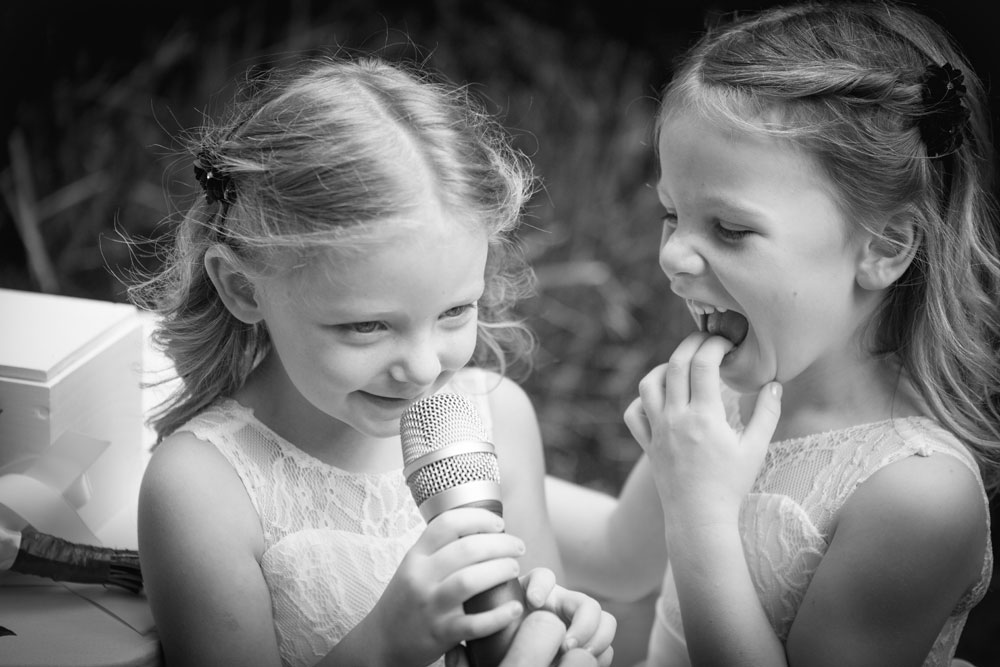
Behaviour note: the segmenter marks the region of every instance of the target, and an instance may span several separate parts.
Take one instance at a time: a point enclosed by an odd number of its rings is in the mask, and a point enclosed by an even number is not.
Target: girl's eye
[[[725,241],[733,242],[738,241],[753,233],[751,230],[743,228],[733,228],[727,227],[721,224],[717,224],[717,235]]]
[[[661,222],[664,226],[672,229],[676,227],[678,222],[676,213],[672,212],[667,212],[661,217]]]
[[[454,307],[443,312],[441,317],[444,319],[457,318],[476,308],[476,304],[472,303]]]
[[[364,334],[370,334],[380,330],[385,327],[382,323],[377,321],[369,321],[367,322],[360,322],[341,325],[343,329],[351,333]]]

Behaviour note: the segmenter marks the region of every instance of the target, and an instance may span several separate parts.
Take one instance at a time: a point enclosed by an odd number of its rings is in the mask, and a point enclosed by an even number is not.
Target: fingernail
[[[780,398],[782,394],[782,389],[783,389],[781,384],[774,381],[771,385],[770,390],[773,396],[777,398]]]
[[[579,645],[579,640],[575,637],[567,637],[564,642],[564,650],[569,651],[575,648]]]
[[[511,619],[515,619],[521,616],[523,612],[523,607],[520,603],[516,603],[511,610]]]
[[[526,546],[524,542],[519,540],[518,541],[516,547],[518,553],[523,555],[526,551]]]

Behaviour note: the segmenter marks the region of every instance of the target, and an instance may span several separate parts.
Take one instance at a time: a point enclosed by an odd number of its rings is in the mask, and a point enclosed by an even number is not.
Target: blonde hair
[[[905,274],[891,287],[872,324],[876,354],[896,357],[938,420],[967,445],[979,461],[987,488],[995,493],[1000,483],[1000,236],[994,192],[994,158],[984,89],[969,64],[938,25],[908,7],[884,1],[849,4],[807,3],[762,11],[709,31],[682,60],[664,94],[659,126],[674,113],[690,111],[747,131],[764,132],[791,141],[808,151],[836,185],[842,208],[859,224],[875,230],[874,222],[904,215],[915,223],[920,240],[914,261]],[[941,156],[929,148],[920,126],[930,121],[923,80],[929,67],[948,63],[964,73],[966,122],[955,122],[962,142]]]
[[[203,260],[209,247],[221,247],[230,261],[248,276],[275,271],[289,255],[303,259],[323,250],[360,248],[392,233],[388,220],[403,220],[415,201],[427,197],[426,180],[412,178],[414,163],[430,176],[434,196],[458,219],[487,229],[489,240],[485,292],[479,303],[479,337],[472,363],[505,371],[510,363],[526,360],[532,343],[530,333],[512,317],[511,308],[532,286],[532,277],[513,235],[534,185],[530,163],[511,147],[508,135],[464,87],[453,86],[416,67],[372,57],[311,59],[248,81],[230,109],[227,121],[202,128],[188,149],[203,177],[214,179],[177,225],[171,250],[159,273],[131,288],[132,300],[158,313],[163,320],[153,339],[172,361],[182,386],[151,419],[161,439],[220,397],[236,391],[272,346],[264,325],[246,325],[228,313],[206,273]]]

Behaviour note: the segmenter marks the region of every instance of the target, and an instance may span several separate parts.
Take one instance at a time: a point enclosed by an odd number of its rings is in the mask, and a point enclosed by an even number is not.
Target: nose
[[[665,227],[662,237],[659,255],[659,263],[666,276],[671,279],[683,274],[698,275],[704,271],[706,267],[705,260],[696,247],[696,240],[693,233],[679,226],[672,229]]]
[[[397,382],[423,386],[427,386],[431,384],[438,378],[442,371],[442,348],[434,334],[420,336],[406,342],[401,349],[399,357],[392,365],[390,369],[390,375]]]

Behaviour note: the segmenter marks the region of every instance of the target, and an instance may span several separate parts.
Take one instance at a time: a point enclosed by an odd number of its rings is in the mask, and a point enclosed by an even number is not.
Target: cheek
[[[479,336],[479,329],[476,323],[471,323],[449,337],[448,343],[445,347],[441,357],[442,365],[445,369],[456,370],[466,366],[475,352]]]

